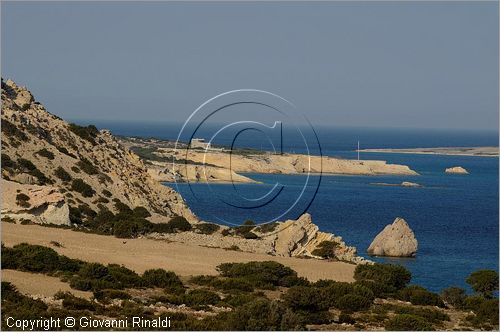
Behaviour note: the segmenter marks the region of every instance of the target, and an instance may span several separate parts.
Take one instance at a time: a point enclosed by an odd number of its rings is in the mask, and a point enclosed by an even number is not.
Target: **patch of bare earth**
[[[66,229],[52,228],[35,225],[22,225],[7,223],[2,223],[2,241],[5,245],[10,247],[23,242],[51,247],[59,253],[69,257],[91,262],[97,262],[105,264],[113,263],[123,265],[140,273],[153,268],[161,268],[172,271],[182,276],[201,275],[217,275],[216,266],[226,262],[243,262],[272,260],[288,266],[296,271],[298,275],[313,281],[321,279],[329,279],[352,282],[355,265],[342,262],[337,262],[274,256],[264,254],[230,251],[218,248],[207,248],[192,244],[161,241],[143,238],[135,239],[121,239],[113,237],[79,232]],[[60,243],[63,247],[55,247],[50,244],[54,241]]]

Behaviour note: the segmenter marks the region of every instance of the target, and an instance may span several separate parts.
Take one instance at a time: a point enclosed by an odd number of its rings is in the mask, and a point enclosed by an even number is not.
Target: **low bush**
[[[192,226],[184,217],[180,216],[176,216],[171,219],[170,220],[168,223],[171,228],[177,231],[188,231],[192,229]]]
[[[95,192],[92,188],[91,186],[86,183],[81,179],[76,179],[72,181],[71,189],[74,191],[79,192],[84,197],[91,197],[93,196]]]
[[[399,306],[393,311],[397,314],[408,314],[421,317],[427,321],[431,323],[438,324],[442,323],[444,321],[449,321],[450,317],[445,313],[441,312],[440,310],[429,308],[425,308],[405,306]]]
[[[57,292],[54,297],[56,299],[63,299],[62,303],[63,307],[69,310],[81,310],[96,311],[96,304],[89,301],[80,297],[76,297],[72,294],[68,292]]]
[[[355,322],[354,318],[350,315],[344,312],[341,312],[341,314],[339,316],[338,322],[341,324],[354,324]]]
[[[352,312],[366,310],[371,306],[372,302],[371,300],[367,298],[360,295],[352,294],[347,294],[335,300],[335,307],[341,310],[346,311],[350,311]]]
[[[217,278],[210,283],[210,286],[225,291],[234,291],[251,292],[254,290],[254,286],[249,282],[243,279],[239,278],[231,278],[225,279],[221,278]]]
[[[338,243],[333,241],[321,241],[323,242],[319,243],[318,247],[311,252],[311,254],[317,256],[327,259],[335,258],[335,254],[334,252],[336,248],[338,245]]]
[[[220,302],[221,298],[215,293],[211,291],[203,289],[193,289],[183,296],[183,302],[189,306],[197,306],[214,305]]]
[[[428,305],[444,307],[444,303],[438,294],[429,291],[422,287],[414,285],[412,285],[402,289],[398,293],[398,298],[404,301],[410,302],[416,305]]]
[[[149,287],[174,288],[184,287],[182,283],[178,276],[174,272],[168,271],[161,269],[151,269],[144,272],[142,279],[144,286]]]
[[[72,180],[72,178],[70,174],[60,166],[55,170],[54,174],[55,176],[64,182],[68,182]]]
[[[421,317],[413,315],[407,314],[399,314],[392,318],[387,321],[385,325],[385,329],[391,331],[425,331],[434,330],[431,324]]]
[[[355,280],[359,281],[363,280],[370,281],[382,284],[390,288],[397,290],[404,288],[411,280],[411,273],[405,268],[401,266],[397,265],[385,264],[380,264],[376,263],[372,265],[368,264],[361,264],[356,266],[354,276]]]
[[[283,294],[282,298],[284,301],[285,305],[295,310],[300,310],[309,311],[313,312],[327,310],[330,306],[324,297],[324,293],[320,289],[312,287],[302,286],[295,286],[288,289],[286,293]]]
[[[16,195],[16,201],[18,205],[25,208],[28,208],[32,205],[28,202],[30,201],[30,197],[27,195],[23,193],[20,193]]]
[[[281,286],[285,277],[293,276],[297,276],[296,272],[290,268],[273,261],[264,261],[262,262],[234,263],[224,263],[218,266],[217,269],[221,274],[222,276],[232,278],[241,278],[251,283],[254,287],[263,288],[272,288],[276,286]]]
[[[16,166],[16,164],[6,153],[2,152],[0,156],[1,158],[1,167],[4,168],[12,168]]]
[[[90,125],[86,126],[87,127],[77,125],[73,123],[69,123],[69,130],[76,134],[78,136],[92,143],[92,144],[96,144],[95,139],[99,131],[98,130],[94,125]]]
[[[464,289],[457,287],[451,287],[444,289],[441,294],[441,297],[444,302],[456,308],[461,308],[464,306],[466,298],[466,293]]]
[[[499,276],[497,272],[492,270],[480,270],[472,273],[465,281],[471,286],[474,291],[479,293],[483,295],[484,297],[488,298],[492,298],[494,292],[499,290]]]
[[[54,154],[50,151],[45,148],[42,148],[42,149],[36,152],[36,154],[37,154],[50,160],[53,160],[54,158]]]
[[[105,197],[109,198],[112,197],[112,193],[108,190],[104,189],[103,191],[102,189],[102,193]]]
[[[112,299],[123,299],[121,300],[131,299],[131,295],[123,291],[112,289],[104,289],[106,290],[102,290],[94,291],[93,294],[95,299],[101,302],[107,302]]]
[[[135,207],[132,211],[132,213],[135,217],[140,218],[147,218],[151,216],[150,212],[144,207],[140,206],[139,207]]]
[[[87,159],[82,157],[77,163],[77,166],[82,170],[89,175],[94,175],[99,173],[98,169]]]
[[[48,308],[46,304],[40,300],[35,300],[18,292],[16,289],[11,283],[2,281],[1,283],[2,311],[2,326],[5,327],[7,317],[14,317],[17,319],[37,319],[49,317],[47,310]]]
[[[276,222],[272,222],[270,223],[266,223],[261,225],[256,229],[261,233],[269,233],[274,231],[278,225],[278,223]]]
[[[133,238],[150,232],[154,227],[154,225],[145,219],[136,218],[129,220],[120,220],[115,222],[113,228],[113,235],[119,238]]]
[[[212,223],[201,223],[197,225],[196,224],[196,229],[199,233],[204,234],[210,235],[214,233],[220,229],[220,226]]]

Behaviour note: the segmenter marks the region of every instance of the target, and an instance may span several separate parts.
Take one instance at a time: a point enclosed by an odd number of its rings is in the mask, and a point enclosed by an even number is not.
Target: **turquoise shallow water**
[[[416,258],[401,259],[371,258],[377,261],[401,264],[412,270],[413,282],[435,291],[453,285],[466,287],[464,280],[471,271],[484,268],[498,270],[498,219],[498,158],[395,154],[362,154],[363,158],[387,160],[404,164],[419,172],[421,176],[323,176],[316,196],[307,211],[312,214],[314,222],[324,231],[328,231],[342,236],[347,243],[357,247],[360,255],[366,256],[366,249],[377,233],[399,216],[405,218],[414,231],[419,242],[419,250]],[[217,217],[238,224],[247,219],[259,221],[266,220],[280,208],[284,210],[292,203],[302,188],[305,176],[245,174],[264,184],[244,184],[235,186],[224,184],[211,185],[201,184],[170,184],[178,189],[196,214],[204,219],[218,222]],[[271,189],[275,182],[279,182],[284,188],[278,197],[269,206],[258,209],[237,209],[222,203],[233,200],[239,194],[249,199],[260,197]],[[424,188],[409,188],[373,185],[377,182],[398,183],[402,181],[413,181],[422,184]],[[459,164],[470,171],[470,175],[450,175],[443,172],[445,168]],[[315,185],[307,187],[304,195],[314,195]],[[287,216],[292,217],[294,213],[301,213],[300,209],[294,209]],[[315,175],[311,183],[316,184],[319,177]],[[338,152],[347,157],[348,152]]]

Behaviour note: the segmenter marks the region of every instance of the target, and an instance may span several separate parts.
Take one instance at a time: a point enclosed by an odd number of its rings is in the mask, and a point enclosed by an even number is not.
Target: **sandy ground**
[[[356,265],[340,262],[331,262],[312,259],[304,259],[285,257],[277,257],[264,254],[249,253],[170,242],[148,239],[119,239],[114,237],[83,233],[70,230],[46,227],[35,225],[21,225],[2,222],[2,242],[9,247],[22,242],[47,246],[51,247],[58,252],[71,258],[77,258],[85,261],[98,262],[105,264],[112,263],[120,264],[141,273],[148,269],[157,268],[162,268],[173,271],[182,276],[210,274],[208,275],[217,275],[216,266],[225,262],[242,262],[271,260],[279,262],[297,271],[299,275],[307,278],[312,281],[323,279],[331,279],[339,281],[353,281],[353,273]],[[64,247],[55,247],[50,244],[51,240],[59,242]]]
[[[9,270],[3,269],[1,275],[1,280],[11,282],[21,293],[34,296],[48,297],[52,297],[59,291],[67,291],[76,296],[90,299],[93,293],[89,292],[81,291],[70,288],[69,284],[61,281],[56,277],[47,276],[42,274],[31,273],[14,270]]]
[[[392,153],[420,154],[452,155],[463,156],[476,156],[499,157],[499,147],[450,147],[442,148],[436,147],[438,148],[425,148],[403,149],[368,149],[360,150],[360,152]]]

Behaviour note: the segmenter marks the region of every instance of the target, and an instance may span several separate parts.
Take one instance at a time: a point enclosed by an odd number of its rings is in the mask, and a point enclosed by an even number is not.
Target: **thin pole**
[[[360,144],[358,139],[358,146],[357,150],[358,162],[360,159]]]

